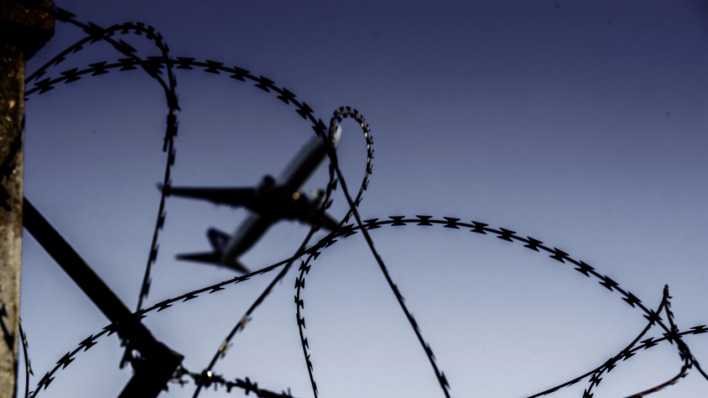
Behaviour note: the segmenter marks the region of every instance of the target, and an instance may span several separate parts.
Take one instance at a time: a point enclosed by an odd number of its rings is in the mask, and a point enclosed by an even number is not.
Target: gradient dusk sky
[[[338,105],[359,108],[373,128],[376,156],[372,181],[360,209],[363,218],[426,214],[481,221],[541,240],[591,264],[637,295],[650,308],[659,305],[664,284],[669,284],[680,329],[708,323],[708,185],[705,178],[708,167],[708,2],[701,0],[524,0],[300,2],[56,0],[58,5],[103,26],[132,20],[154,25],[168,41],[173,56],[215,59],[266,76],[298,94],[325,120]],[[643,316],[605,288],[549,257],[496,238],[461,230],[412,226],[372,230],[371,234],[449,381],[453,397],[524,397],[597,367],[630,341],[646,325]],[[87,78],[28,100],[25,139],[26,195],[132,309],[136,303],[159,197],[154,184],[160,180],[165,158],[161,150],[166,108],[160,87],[140,70]],[[443,397],[427,360],[361,236],[353,236],[324,251],[311,271],[305,291],[307,330],[321,397]],[[291,108],[247,84],[197,71],[177,71],[181,108],[174,185],[252,186],[267,172],[276,176],[313,132]],[[34,383],[69,349],[107,324],[104,317],[27,234],[23,243],[22,314],[36,375]],[[215,372],[233,378],[247,376],[273,391],[290,388],[295,397],[312,397],[295,320],[292,271],[258,311]],[[247,212],[170,198],[149,304],[234,276],[230,271],[175,261],[174,254],[208,249],[205,231],[210,225],[231,232]],[[155,336],[186,356],[184,365],[195,372],[205,367],[225,335],[271,278],[269,274],[145,319]],[[116,397],[132,373],[117,368],[122,352],[114,336],[78,357],[39,397]],[[667,380],[682,367],[674,346],[665,345],[643,352],[613,371],[596,391],[595,397],[623,397]],[[274,227],[242,260],[256,269],[292,254],[308,228],[285,222]],[[349,185],[357,186],[363,174],[365,147],[356,123],[346,121],[338,151]],[[75,27],[59,24],[54,39],[29,63],[29,73],[82,35]],[[123,57],[102,42],[77,54],[53,72]],[[655,397],[708,397],[708,383],[696,372]],[[708,367],[708,335],[686,338],[696,358]],[[143,37],[125,36],[144,55],[159,55]],[[580,398],[585,382],[551,396]],[[174,387],[164,397],[190,397],[194,387]],[[324,185],[325,166],[307,184],[308,191]],[[338,190],[332,212],[341,217],[347,208]],[[229,396],[223,391],[206,390],[201,397]]]

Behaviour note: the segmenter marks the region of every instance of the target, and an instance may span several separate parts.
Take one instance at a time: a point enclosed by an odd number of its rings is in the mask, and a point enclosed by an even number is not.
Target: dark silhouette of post
[[[134,317],[129,309],[109,287],[92,269],[88,264],[33,206],[26,198],[23,205],[25,228],[112,323],[116,324],[116,331],[120,338],[139,353],[140,357],[132,360],[134,374],[118,398],[155,398],[165,389],[168,382],[181,364],[183,357],[158,341],[140,321],[140,317]]]
[[[51,1],[38,1],[0,0],[0,319],[3,341],[0,345],[0,398],[13,398],[16,388],[16,380],[19,314],[19,295],[21,264],[22,204],[23,192],[23,160],[21,135],[24,123],[24,61],[29,58],[52,37],[54,29],[53,5]]]

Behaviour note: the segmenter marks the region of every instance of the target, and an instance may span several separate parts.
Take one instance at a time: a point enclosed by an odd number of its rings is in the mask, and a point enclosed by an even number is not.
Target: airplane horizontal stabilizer
[[[210,264],[230,269],[237,272],[246,274],[252,272],[240,262],[235,260],[231,261],[227,264],[222,261],[222,256],[216,252],[200,252],[198,253],[190,253],[177,255],[178,260],[197,262]]]

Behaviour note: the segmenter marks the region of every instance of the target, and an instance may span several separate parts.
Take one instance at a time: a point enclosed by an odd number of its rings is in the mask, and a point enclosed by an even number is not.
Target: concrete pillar
[[[16,387],[17,356],[19,339],[18,325],[19,309],[19,295],[21,264],[22,208],[23,194],[23,159],[21,135],[24,123],[24,90],[25,60],[32,56],[53,34],[54,20],[51,11],[53,4],[49,1],[36,1],[0,0],[0,320],[3,338],[0,342],[0,398],[13,398]]]

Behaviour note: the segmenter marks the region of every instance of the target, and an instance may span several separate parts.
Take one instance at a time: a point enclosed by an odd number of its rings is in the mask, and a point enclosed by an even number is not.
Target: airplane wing
[[[308,215],[299,216],[298,220],[311,225],[315,225],[325,229],[329,231],[333,231],[339,226],[339,222],[330,215],[325,212],[320,214],[318,211],[314,211],[314,212]]]
[[[239,261],[232,261],[223,264],[221,254],[217,252],[200,252],[198,253],[190,253],[177,255],[178,260],[197,262],[210,264],[230,269],[244,274],[252,272]]]
[[[299,189],[310,176],[322,161],[327,156],[327,152],[325,144],[320,137],[314,136],[308,142],[300,151],[296,156],[287,166],[285,170],[278,179],[279,184],[285,185],[294,191]],[[335,146],[341,136],[341,127],[338,126],[334,136]]]
[[[256,189],[252,188],[223,188],[181,187],[163,186],[160,184],[157,188],[165,191],[166,195],[196,199],[208,201],[220,205],[226,205],[234,207],[252,207],[256,197]]]
[[[340,222],[326,212],[320,212],[321,196],[314,200],[302,193],[299,194],[303,197],[300,203],[300,207],[295,213],[295,219],[301,222],[312,225],[321,227],[330,231],[334,231],[339,225]]]

